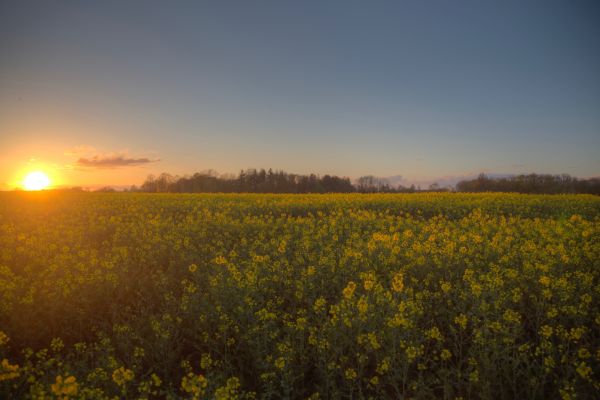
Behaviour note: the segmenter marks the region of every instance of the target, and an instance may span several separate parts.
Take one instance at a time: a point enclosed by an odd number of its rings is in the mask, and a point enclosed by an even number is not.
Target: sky
[[[592,0],[496,1],[226,1],[4,1],[0,2],[0,189],[14,189],[28,171],[41,170],[51,176],[54,186],[140,185],[149,174],[169,173],[183,175],[210,169],[232,174],[246,168],[273,168],[295,173],[334,174],[353,178],[370,174],[406,182],[444,181],[480,173],[566,173],[582,178],[600,175],[600,5]]]

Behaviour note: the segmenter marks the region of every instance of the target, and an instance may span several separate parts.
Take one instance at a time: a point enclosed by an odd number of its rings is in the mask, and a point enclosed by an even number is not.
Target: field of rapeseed
[[[590,399],[600,391],[600,198],[591,196],[539,196],[488,194],[340,195],[199,195],[0,193],[0,398],[67,399],[157,398],[220,399],[432,399]]]

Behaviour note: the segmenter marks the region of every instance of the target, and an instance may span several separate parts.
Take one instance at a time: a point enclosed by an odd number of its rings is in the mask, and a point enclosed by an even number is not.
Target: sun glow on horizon
[[[23,189],[30,191],[35,191],[42,190],[48,187],[51,183],[50,179],[46,173],[39,171],[34,171],[27,174],[23,180],[22,185]]]

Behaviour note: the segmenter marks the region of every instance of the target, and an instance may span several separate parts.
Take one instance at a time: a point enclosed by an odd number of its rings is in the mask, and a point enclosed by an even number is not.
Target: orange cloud
[[[100,168],[98,169],[116,168],[132,166],[137,166],[160,161],[157,159],[153,160],[148,158],[129,158],[123,155],[97,155],[90,158],[86,158],[82,157],[77,160],[77,166],[88,168]]]

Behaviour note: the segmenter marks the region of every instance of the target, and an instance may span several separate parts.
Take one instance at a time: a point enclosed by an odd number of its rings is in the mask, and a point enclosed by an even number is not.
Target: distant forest
[[[498,178],[491,178],[481,173],[476,179],[460,181],[456,186],[456,191],[465,192],[505,192],[528,193],[534,194],[539,193],[555,194],[568,193],[577,193],[600,194],[600,178],[580,179],[565,174],[561,175],[533,174],[513,176]]]
[[[212,170],[190,176],[179,177],[164,173],[156,177],[150,175],[140,188],[133,189],[143,192],[173,192],[177,193],[198,192],[219,192],[230,193],[235,192],[258,193],[347,193],[360,192],[364,193],[389,192],[414,192],[418,190],[414,187],[407,188],[400,186],[393,187],[383,179],[372,176],[363,176],[354,183],[347,177],[341,177],[330,175],[319,176],[315,174],[305,175],[293,174],[282,171],[264,170],[249,169],[241,171],[237,176],[220,176]]]
[[[454,189],[441,187],[435,183],[426,188],[412,186],[406,187],[400,185],[392,186],[385,179],[372,176],[363,176],[353,182],[347,177],[328,175],[321,176],[314,174],[306,175],[292,174],[280,170],[249,169],[240,171],[237,176],[231,175],[220,176],[214,170],[181,177],[164,173],[156,177],[151,175],[140,187],[132,186],[129,191],[160,193],[213,193],[217,192],[232,193],[238,192],[253,193],[399,193],[455,191],[464,192],[507,192],[540,194],[583,193],[600,195],[600,178],[580,179],[566,175],[533,174],[503,177],[489,177],[482,173],[476,179],[460,181]]]

